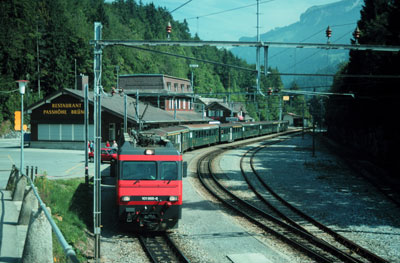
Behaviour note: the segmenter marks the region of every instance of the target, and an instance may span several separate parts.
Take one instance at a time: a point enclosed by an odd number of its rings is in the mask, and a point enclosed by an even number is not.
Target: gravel
[[[340,160],[317,145],[314,158],[312,154],[312,139],[306,135],[304,139],[298,137],[266,148],[258,153],[255,164],[261,174],[275,191],[295,206],[346,237],[392,262],[400,262],[400,211],[371,185],[350,172]],[[309,262],[309,259],[305,259],[296,251],[262,233],[240,217],[234,215],[206,192],[198,181],[194,166],[195,160],[200,154],[208,152],[210,147],[185,153],[184,159],[189,162],[189,177],[183,180],[183,215],[178,228],[171,231],[173,239],[179,244],[191,262],[230,262],[242,259],[247,263],[252,258],[264,258],[266,262]],[[130,234],[115,230],[112,218],[103,222],[105,227],[102,238],[102,248],[103,262],[149,262],[136,238]],[[239,167],[240,154],[244,150],[231,150],[218,160],[221,168],[237,189],[244,188]],[[106,194],[106,199],[112,200],[112,190]],[[230,181],[224,179],[224,184]]]
[[[298,137],[282,143],[268,147],[258,153],[255,162],[257,169],[273,189],[280,195],[295,206],[349,239],[372,251],[378,255],[392,262],[400,262],[400,209],[390,201],[371,185],[353,173],[336,157],[317,144],[315,157],[311,156],[312,139],[307,135],[304,139]]]

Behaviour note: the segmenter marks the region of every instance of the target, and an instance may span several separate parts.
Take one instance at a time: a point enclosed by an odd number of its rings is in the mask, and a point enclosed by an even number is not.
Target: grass
[[[89,258],[93,258],[93,242],[88,230],[92,228],[92,202],[91,187],[85,185],[84,178],[64,180],[49,180],[44,176],[36,179],[35,183],[42,199],[46,206],[50,207],[52,216],[55,222],[63,234],[68,244],[72,246],[76,253],[80,262],[87,262]],[[54,262],[67,262],[64,251],[58,241],[57,237],[53,233],[53,252]]]

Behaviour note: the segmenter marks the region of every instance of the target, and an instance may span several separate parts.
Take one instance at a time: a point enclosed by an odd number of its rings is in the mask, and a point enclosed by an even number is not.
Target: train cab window
[[[157,178],[157,167],[156,162],[134,162],[124,161],[122,167],[122,172],[121,179],[124,180],[156,180]]]
[[[160,174],[161,180],[177,180],[178,178],[178,170],[177,163],[175,162],[161,162],[160,165]]]

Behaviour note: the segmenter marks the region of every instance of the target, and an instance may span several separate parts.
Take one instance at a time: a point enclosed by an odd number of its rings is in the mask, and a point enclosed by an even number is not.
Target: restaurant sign
[[[84,114],[83,103],[52,103],[50,108],[44,109],[42,111],[43,115],[79,115]]]

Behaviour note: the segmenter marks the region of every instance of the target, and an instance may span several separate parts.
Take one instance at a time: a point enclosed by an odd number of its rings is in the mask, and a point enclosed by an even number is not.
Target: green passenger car
[[[192,148],[211,145],[219,142],[219,127],[218,125],[210,124],[194,124],[190,125],[186,125],[182,126],[185,127],[189,129],[189,147]]]
[[[174,146],[174,147],[182,153],[186,151],[190,146],[189,145],[189,129],[183,126],[172,126],[170,127],[164,127],[153,130],[155,133],[169,140]]]
[[[220,129],[219,134],[220,132],[220,139],[219,137],[220,142],[232,142],[236,140],[242,139],[243,134],[242,133],[242,125],[239,123],[226,123],[224,124],[220,124]]]

